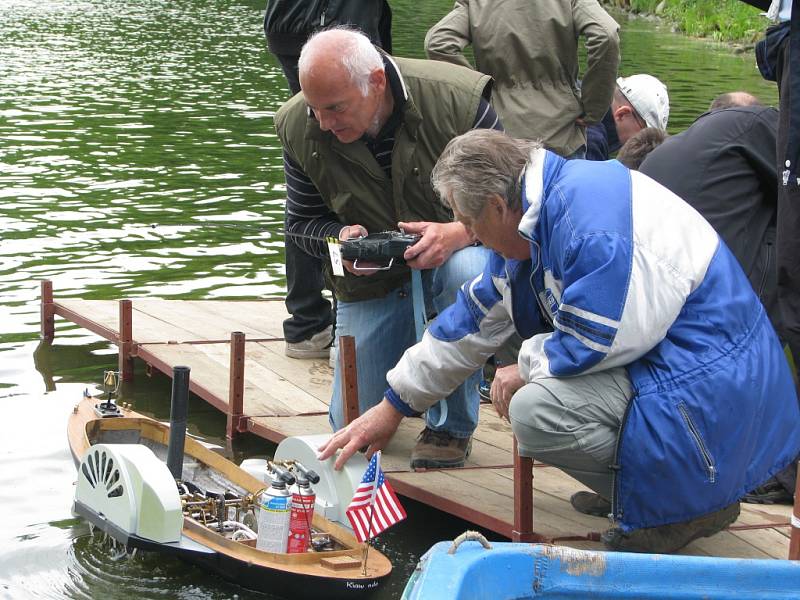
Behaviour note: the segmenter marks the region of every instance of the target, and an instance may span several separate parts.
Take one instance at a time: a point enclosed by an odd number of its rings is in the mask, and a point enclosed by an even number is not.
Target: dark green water
[[[0,598],[263,598],[182,563],[156,555],[112,562],[107,551],[88,537],[88,527],[70,517],[74,472],[66,445],[65,421],[82,388],[100,379],[102,370],[116,365],[116,348],[83,330],[60,321],[53,346],[38,343],[38,279],[52,279],[57,296],[108,299],[148,296],[188,299],[280,297],[284,289],[282,243],[277,233],[282,219],[283,186],[280,151],[270,119],[287,94],[279,68],[266,51],[261,33],[262,1],[241,0],[1,0],[0,5],[0,483]],[[652,72],[668,85],[672,103],[670,131],[681,131],[721,92],[744,88],[774,104],[775,89],[760,80],[751,56],[735,56],[726,48],[677,37],[644,20],[623,23],[623,73]],[[409,520],[381,536],[379,544],[396,565],[392,580],[380,598],[397,598],[419,555],[433,542],[459,534],[467,525],[411,502]],[[421,57],[424,31],[450,8],[451,0],[394,1],[395,53]],[[169,380],[138,373],[136,381],[123,389],[123,398],[142,411],[160,418],[168,417]],[[190,406],[190,432],[213,442],[222,442],[224,418],[196,398]],[[232,449],[237,457],[268,453],[272,448],[257,438],[245,437]]]

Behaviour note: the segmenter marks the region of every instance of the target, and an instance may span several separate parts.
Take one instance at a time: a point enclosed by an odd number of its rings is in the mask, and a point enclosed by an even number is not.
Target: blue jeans
[[[358,382],[359,409],[361,414],[381,401],[387,386],[386,373],[396,365],[405,350],[416,343],[411,286],[410,282],[379,299],[337,303],[335,354],[337,359],[334,374],[333,393],[329,412],[331,424],[335,431],[344,425],[342,401],[340,368],[338,358],[338,339],[340,335],[349,335],[355,338]],[[459,287],[482,272],[489,254],[488,250],[479,246],[471,246],[456,252],[442,267],[424,271],[422,277],[427,312],[439,313],[455,301]],[[477,388],[480,378],[480,371],[475,372],[447,398],[447,417],[440,426],[440,408],[438,404],[426,412],[427,427],[440,431],[445,431],[455,437],[469,437],[477,426],[479,398]]]

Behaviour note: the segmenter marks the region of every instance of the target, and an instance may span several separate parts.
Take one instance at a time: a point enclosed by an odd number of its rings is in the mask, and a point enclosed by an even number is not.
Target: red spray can
[[[301,464],[296,462],[294,466],[297,472],[296,483],[291,489],[291,505],[287,549],[287,553],[303,553],[308,551],[311,540],[311,527],[314,512],[316,496],[309,483],[319,483],[319,476],[313,471],[305,469]]]

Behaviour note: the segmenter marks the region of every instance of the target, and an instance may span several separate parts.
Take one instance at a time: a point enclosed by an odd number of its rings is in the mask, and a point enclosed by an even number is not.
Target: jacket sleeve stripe
[[[570,334],[584,342],[587,346],[591,347],[596,346],[594,349],[604,348],[603,353],[609,350],[617,332],[617,328],[610,328],[595,322],[585,320],[568,313],[563,313],[559,311],[556,316],[554,323],[555,327]]]
[[[588,321],[592,321],[611,328],[617,329],[620,325],[620,321],[608,318],[593,312],[563,303],[559,305],[559,310],[569,313]]]

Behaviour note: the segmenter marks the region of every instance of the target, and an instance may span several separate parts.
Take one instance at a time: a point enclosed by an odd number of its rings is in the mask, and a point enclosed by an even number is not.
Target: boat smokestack
[[[189,382],[190,368],[186,366],[174,366],[173,371],[170,418],[170,429],[167,456],[167,465],[174,478],[178,480],[182,479],[182,471],[188,408]]]

